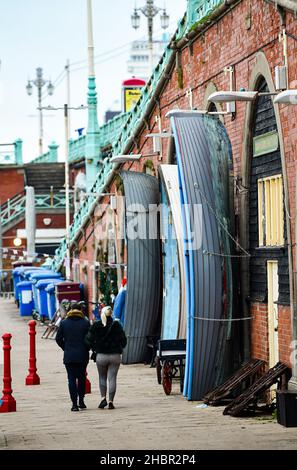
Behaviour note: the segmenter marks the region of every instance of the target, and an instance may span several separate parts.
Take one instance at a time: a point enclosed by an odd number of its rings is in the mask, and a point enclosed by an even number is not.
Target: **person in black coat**
[[[69,391],[72,404],[71,411],[78,411],[87,407],[84,402],[86,375],[86,370],[89,359],[89,350],[84,340],[90,326],[89,321],[85,316],[78,304],[73,304],[71,309],[67,314],[66,319],[62,321],[58,329],[56,337],[56,342],[64,352],[63,362],[67,371]],[[79,404],[77,401],[79,398]]]
[[[93,324],[90,328],[85,340],[88,347],[93,350],[96,358],[97,367],[99,375],[99,386],[102,399],[98,407],[102,409],[108,405],[108,409],[114,409],[113,401],[116,391],[116,380],[121,361],[121,355],[123,350],[127,343],[126,335],[119,321],[112,319],[112,310],[109,306],[102,309],[101,315],[101,319]],[[107,380],[109,385],[109,405],[106,400],[107,390]]]

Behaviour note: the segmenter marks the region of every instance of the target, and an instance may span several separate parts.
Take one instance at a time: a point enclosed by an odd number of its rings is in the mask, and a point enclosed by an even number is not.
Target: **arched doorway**
[[[289,308],[290,302],[289,260],[284,183],[285,177],[282,163],[280,135],[273,103],[269,88],[266,80],[263,76],[259,76],[255,88],[261,93],[254,105],[251,115],[251,140],[249,148],[249,160],[248,225],[248,236],[250,257],[249,266],[249,288],[250,314],[254,317],[251,325],[251,338],[252,356],[266,361],[271,368],[280,359],[279,354],[280,347],[279,330],[283,322],[280,306]]]

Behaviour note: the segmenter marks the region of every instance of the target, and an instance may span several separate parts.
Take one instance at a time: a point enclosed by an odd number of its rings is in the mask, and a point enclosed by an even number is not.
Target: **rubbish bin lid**
[[[22,282],[17,283],[18,288],[23,287],[23,288],[28,287],[29,289],[29,286],[31,291],[32,283],[33,282],[27,281],[20,281]]]
[[[61,278],[61,274],[56,273],[52,272],[47,272],[45,273],[32,273],[30,276],[30,280],[35,281],[35,283],[39,280],[43,279],[60,278]]]
[[[49,284],[53,285],[58,283],[61,282],[62,279],[56,279],[49,278],[45,279],[42,279],[37,281],[35,285],[37,289],[45,289]]]

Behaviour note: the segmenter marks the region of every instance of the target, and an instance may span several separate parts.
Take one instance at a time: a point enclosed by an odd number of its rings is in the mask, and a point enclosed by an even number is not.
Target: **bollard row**
[[[2,336],[3,342],[4,365],[3,372],[3,395],[0,401],[0,413],[12,412],[16,412],[16,401],[12,395],[13,391],[11,387],[12,380],[11,373],[11,340],[12,336],[10,333],[6,333]],[[25,380],[25,385],[40,385],[40,378],[37,373],[36,360],[36,321],[33,320],[28,323],[29,329],[29,365],[28,374]],[[91,384],[87,376],[87,371],[86,373],[86,394],[91,393]]]

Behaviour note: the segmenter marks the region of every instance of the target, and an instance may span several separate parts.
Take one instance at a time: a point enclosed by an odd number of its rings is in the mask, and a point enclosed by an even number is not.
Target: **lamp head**
[[[54,92],[54,87],[51,81],[50,81],[47,88],[49,96],[52,96]]]
[[[282,92],[281,92],[275,97],[274,102],[274,103],[283,104],[297,104],[297,90],[286,90]]]
[[[135,7],[133,14],[131,16],[131,20],[132,26],[135,30],[139,28],[140,26],[140,16]]]
[[[163,12],[160,17],[161,23],[161,28],[163,29],[167,29],[169,26],[169,15],[167,13],[165,7],[163,11]]]
[[[258,94],[258,92],[250,91],[218,91],[220,92],[215,92],[211,94],[208,98],[208,102],[220,103],[229,102],[239,101],[248,102],[253,101],[257,98]]]
[[[30,81],[29,80],[26,86],[26,90],[28,95],[31,96],[33,92],[33,87]]]

